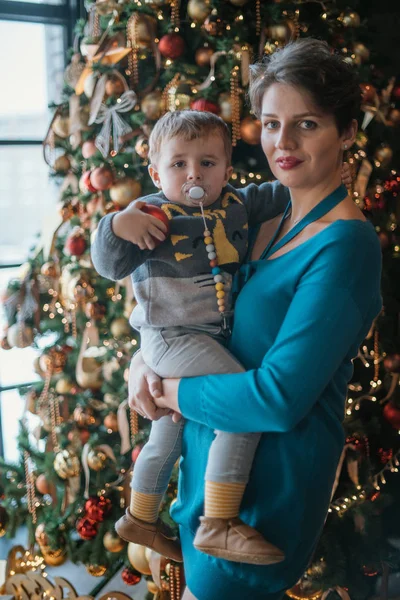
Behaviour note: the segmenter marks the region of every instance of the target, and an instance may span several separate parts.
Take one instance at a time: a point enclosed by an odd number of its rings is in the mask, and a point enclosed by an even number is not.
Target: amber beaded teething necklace
[[[188,192],[189,197],[194,200],[198,200],[204,224],[205,229],[203,233],[207,253],[215,284],[218,309],[221,315],[222,321],[222,329],[224,334],[230,334],[229,319],[230,314],[226,310],[224,284],[223,277],[221,273],[221,269],[218,265],[217,256],[214,241],[212,235],[207,226],[204,212],[203,203],[201,199],[205,197],[205,192],[203,188],[199,186],[193,186]]]

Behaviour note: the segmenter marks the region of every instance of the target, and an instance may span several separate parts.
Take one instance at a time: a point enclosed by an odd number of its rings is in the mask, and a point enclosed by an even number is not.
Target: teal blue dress
[[[180,409],[187,422],[184,431],[178,497],[172,509],[172,517],[179,524],[188,586],[198,600],[276,600],[298,581],[306,568],[324,525],[336,470],[344,442],[342,425],[347,386],[352,374],[352,360],[381,308],[380,284],[381,268],[381,249],[375,230],[370,223],[358,220],[338,220],[285,254],[274,258],[275,251],[289,240],[286,236],[277,244],[268,248],[260,260],[249,262],[245,269],[251,276],[240,292],[235,305],[235,317],[230,350],[247,369],[245,373],[203,376],[183,379],[180,384],[178,398]],[[284,551],[286,558],[281,564],[263,566],[229,562],[200,553],[193,546],[193,539],[203,511],[205,473],[209,448],[216,429],[233,432],[263,432],[241,507],[240,518],[264,534],[267,539]],[[325,204],[311,216],[313,221],[330,208]]]

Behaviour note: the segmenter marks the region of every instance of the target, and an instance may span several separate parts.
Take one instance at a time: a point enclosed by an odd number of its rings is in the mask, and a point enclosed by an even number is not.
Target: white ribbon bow
[[[104,123],[102,128],[95,140],[95,144],[105,159],[108,155],[110,145],[111,129],[113,138],[113,147],[116,153],[120,148],[120,138],[133,130],[128,123],[126,123],[119,113],[126,113],[133,109],[137,101],[137,96],[134,91],[128,90],[123,93],[115,105],[109,107],[102,103],[95,121],[98,123]]]

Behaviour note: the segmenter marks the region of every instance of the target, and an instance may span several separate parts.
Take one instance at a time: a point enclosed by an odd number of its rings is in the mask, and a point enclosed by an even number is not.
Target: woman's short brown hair
[[[186,141],[190,141],[212,135],[220,135],[223,141],[228,166],[231,164],[232,147],[230,133],[227,125],[221,118],[211,112],[191,110],[178,111],[168,112],[158,120],[151,132],[149,140],[149,157],[151,162],[156,162],[157,156],[162,150],[162,143],[174,137],[180,137]]]
[[[262,103],[265,92],[273,83],[280,83],[302,88],[310,93],[316,105],[326,113],[333,113],[340,136],[347,128],[353,119],[357,119],[359,115],[361,96],[360,88],[354,68],[339,55],[331,52],[327,43],[313,38],[305,38],[290,43],[262,61],[251,66],[249,94],[252,110],[259,118],[262,111]]]

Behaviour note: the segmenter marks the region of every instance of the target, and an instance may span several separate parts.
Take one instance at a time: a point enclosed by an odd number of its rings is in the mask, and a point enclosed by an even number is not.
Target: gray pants
[[[213,335],[213,331],[205,328],[206,333],[181,327],[169,328],[141,328],[141,348],[143,359],[160,377],[167,378],[191,377],[209,374],[237,373],[245,371],[223,345],[223,338]],[[135,491],[147,494],[161,494],[166,491],[173,467],[181,453],[183,422],[173,423],[171,416],[166,416],[152,423],[150,437],[136,461],[133,472],[132,487]],[[215,431],[216,436],[210,448],[206,473],[206,480],[215,482],[228,483],[234,482],[247,484],[254,456],[261,434],[257,433],[236,434],[219,431]],[[216,326],[215,335],[219,331]]]

